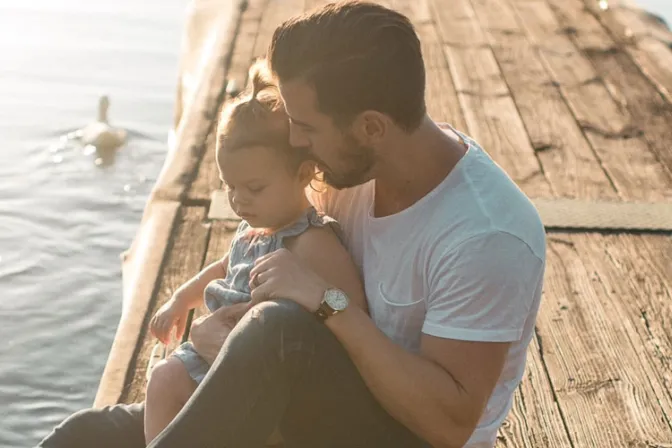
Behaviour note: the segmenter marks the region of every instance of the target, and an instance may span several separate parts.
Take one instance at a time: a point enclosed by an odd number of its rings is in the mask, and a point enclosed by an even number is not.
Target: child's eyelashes
[[[259,185],[261,186],[253,185],[249,185],[244,187],[251,193],[254,194],[258,194],[260,193],[267,188],[267,185]],[[236,189],[236,187],[226,183],[224,183],[225,190],[229,192],[234,192]]]

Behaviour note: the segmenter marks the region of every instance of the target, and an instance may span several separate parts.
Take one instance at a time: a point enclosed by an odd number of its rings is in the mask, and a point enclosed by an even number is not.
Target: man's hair
[[[349,125],[359,112],[374,110],[389,116],[402,128],[409,132],[415,130],[420,124],[426,112],[425,97],[425,71],[419,39],[410,20],[400,13],[377,4],[360,1],[346,1],[327,5],[314,11],[288,20],[275,30],[267,55],[272,72],[281,83],[298,79],[306,82],[316,90],[318,110],[333,118],[338,125]]]

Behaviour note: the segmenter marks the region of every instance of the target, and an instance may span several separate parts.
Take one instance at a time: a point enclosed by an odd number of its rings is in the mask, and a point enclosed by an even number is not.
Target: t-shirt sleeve
[[[470,238],[455,248],[446,250],[438,256],[429,272],[429,293],[427,299],[427,312],[422,331],[426,334],[445,338],[474,341],[506,342],[520,340],[525,323],[537,298],[537,291],[543,281],[544,261],[533,253],[526,243],[513,235],[503,232],[494,232]]]

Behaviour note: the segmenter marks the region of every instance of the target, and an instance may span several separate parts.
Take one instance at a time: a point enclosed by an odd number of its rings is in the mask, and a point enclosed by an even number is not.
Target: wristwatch
[[[325,291],[321,304],[314,314],[319,320],[323,322],[328,318],[345,310],[349,303],[349,298],[342,290],[334,288],[330,288]]]

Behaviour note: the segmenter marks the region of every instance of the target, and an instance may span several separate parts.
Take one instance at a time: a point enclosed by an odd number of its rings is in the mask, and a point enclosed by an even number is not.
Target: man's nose
[[[290,125],[290,145],[294,147],[310,147],[310,142],[306,135],[304,131],[300,130],[296,125]]]

